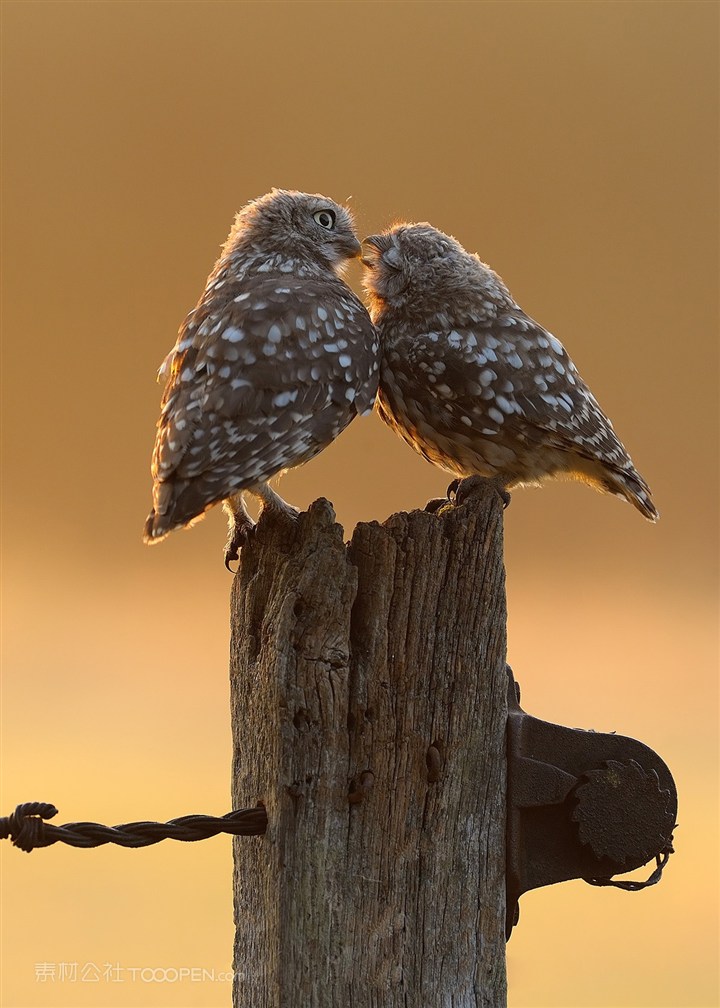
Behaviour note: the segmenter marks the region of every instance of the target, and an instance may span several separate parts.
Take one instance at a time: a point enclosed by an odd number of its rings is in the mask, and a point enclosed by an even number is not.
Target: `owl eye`
[[[322,227],[328,230],[332,230],[335,224],[335,214],[329,210],[321,210],[313,213],[313,219]]]

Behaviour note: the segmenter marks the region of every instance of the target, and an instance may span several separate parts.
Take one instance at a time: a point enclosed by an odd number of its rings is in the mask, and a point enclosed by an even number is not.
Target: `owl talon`
[[[226,545],[224,553],[224,566],[231,574],[235,575],[238,572],[231,567],[231,563],[239,560],[239,551],[244,543],[238,544],[232,541]]]
[[[457,491],[461,481],[459,478],[455,478],[448,486],[447,491],[447,500],[452,501],[456,500]]]
[[[243,546],[247,544],[249,537],[248,533],[244,533],[242,539],[234,538],[227,543],[224,552],[224,565],[229,572],[234,575],[238,572],[230,566],[231,563],[239,560],[239,553]]]
[[[224,564],[226,568],[230,573],[234,574],[237,572],[231,568],[230,564],[239,560],[239,554],[242,547],[246,545],[253,536],[256,525],[249,520],[238,520],[236,515],[236,521],[230,532],[225,548],[224,555]]]

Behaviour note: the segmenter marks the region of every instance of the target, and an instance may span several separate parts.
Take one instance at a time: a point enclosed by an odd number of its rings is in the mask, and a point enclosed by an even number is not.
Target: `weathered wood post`
[[[234,746],[233,807],[264,802],[269,819],[265,837],[235,839],[235,1008],[376,1008],[505,1005],[505,838],[506,610],[502,548],[502,503],[495,492],[482,490],[437,514],[418,511],[358,526],[348,546],[329,503],[320,499],[294,524],[272,517],[261,520],[253,540],[244,549],[232,593],[231,681]]]

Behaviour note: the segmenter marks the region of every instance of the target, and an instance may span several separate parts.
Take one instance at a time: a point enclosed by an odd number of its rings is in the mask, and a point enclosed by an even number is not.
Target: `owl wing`
[[[498,437],[532,449],[533,444],[568,452],[626,472],[629,459],[611,424],[581,377],[561,343],[532,319],[519,311],[503,315],[489,323],[484,321],[441,335],[432,332],[413,344],[414,365],[426,375],[437,413],[441,402],[449,403],[442,420],[449,436],[469,436],[470,428],[487,438]],[[450,342],[445,352],[439,351],[434,337]]]
[[[169,510],[176,496],[166,484],[201,481],[193,496],[205,501],[196,513],[233,492],[267,479],[278,471],[307,460],[332,441],[356,414],[371,410],[378,384],[378,337],[364,307],[342,281],[305,279],[269,274],[263,279],[224,281],[223,289],[211,288],[183,324],[176,344],[160,371],[168,375],[151,466],[156,486],[156,511]]]
[[[515,435],[525,440],[574,454],[591,462],[600,462],[607,467],[625,473],[632,465],[622,444],[616,435],[611,422],[585,383],[560,341],[532,319],[520,311],[500,319],[494,330],[495,336],[501,341],[496,353],[511,364],[503,371],[506,382],[513,387],[506,393],[511,409],[506,421]],[[517,357],[522,361],[522,369],[517,369]]]
[[[249,444],[267,428],[271,440],[286,438],[297,424],[303,424],[327,410],[340,415],[344,426],[355,414],[371,409],[377,387],[377,338],[365,308],[344,283],[269,275],[260,282],[227,281],[223,290],[203,299],[187,320],[163,367],[168,376],[163,395],[152,469],[161,480],[176,472],[188,477],[216,463],[213,436],[227,432]]]

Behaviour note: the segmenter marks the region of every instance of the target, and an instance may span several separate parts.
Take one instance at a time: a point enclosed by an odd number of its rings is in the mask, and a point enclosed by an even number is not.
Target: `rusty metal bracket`
[[[508,665],[507,773],[507,833],[506,866],[507,905],[506,938],[519,918],[518,898],[528,890],[576,878],[598,885],[612,885],[632,891],[657,883],[671,852],[677,809],[677,791],[669,769],[656,753],[639,741],[619,735],[569,728],[533,718],[521,709],[519,688]],[[617,882],[611,876],[637,869],[655,857],[657,866],[647,882]]]

